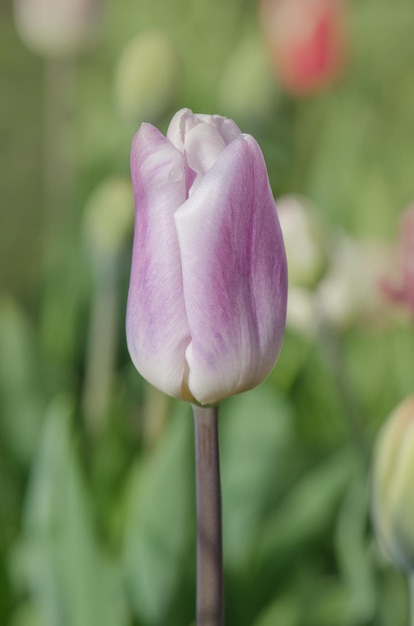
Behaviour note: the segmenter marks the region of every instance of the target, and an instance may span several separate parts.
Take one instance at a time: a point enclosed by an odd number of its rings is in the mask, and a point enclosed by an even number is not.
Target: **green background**
[[[411,0],[351,0],[347,3],[348,59],[341,77],[325,89],[301,97],[288,94],[270,73],[258,20],[257,3],[243,0],[115,0],[106,3],[97,41],[74,59],[43,59],[24,46],[15,29],[10,1],[0,5],[0,623],[12,626],[181,626],[193,624],[195,585],[195,513],[193,432],[190,406],[164,398],[146,385],[130,363],[125,343],[124,322],[131,249],[132,225],[115,254],[99,247],[84,225],[90,194],[110,176],[129,180],[129,144],[139,123],[145,119],[165,130],[173,113],[184,105],[197,112],[229,115],[262,145],[275,197],[291,192],[310,198],[327,233],[341,229],[357,239],[376,236],[392,242],[396,237],[399,214],[413,199],[412,155],[414,132],[414,9]],[[276,369],[259,388],[225,401],[220,412],[226,601],[226,623],[231,626],[349,626],[406,624],[407,603],[404,577],[386,563],[374,539],[369,518],[369,469],[371,448],[378,429],[396,403],[413,390],[414,339],[411,319],[397,316],[382,326],[357,323],[329,336],[306,337],[289,328]],[[135,115],[123,115],[116,89],[117,64],[125,47],[135,36],[160,30],[171,45],[171,55],[141,57]],[[108,362],[106,394],[100,386],[99,363]]]

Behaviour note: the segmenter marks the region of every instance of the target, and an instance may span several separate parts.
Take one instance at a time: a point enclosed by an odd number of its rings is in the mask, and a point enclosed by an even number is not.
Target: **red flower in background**
[[[296,94],[301,94],[315,91],[329,83],[339,74],[343,66],[346,50],[346,24],[344,0],[261,0],[260,10],[262,23],[274,70],[279,80],[286,90]]]
[[[387,278],[383,278],[380,285],[384,294],[390,301],[402,304],[414,314],[414,206],[411,206],[402,213],[399,223],[399,236],[397,244],[397,251],[398,255],[397,264],[397,274],[395,282]]]

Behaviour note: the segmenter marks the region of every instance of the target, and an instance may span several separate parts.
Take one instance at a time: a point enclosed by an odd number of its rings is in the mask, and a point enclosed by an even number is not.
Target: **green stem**
[[[117,331],[118,313],[117,309],[118,297],[118,287],[116,279],[112,274],[97,278],[92,298],[91,317],[87,349],[85,380],[83,395],[83,406],[85,414],[85,419],[89,434],[93,438],[99,437],[105,429],[111,391],[117,342]]]
[[[364,425],[361,409],[354,393],[347,375],[342,352],[340,342],[335,331],[324,319],[319,326],[319,337],[324,355],[333,375],[343,406],[349,432],[352,437],[354,444],[362,465],[365,469],[370,467],[370,447]]]
[[[409,595],[409,622],[410,626],[414,626],[414,577],[413,575],[409,576],[407,576]]]
[[[44,129],[44,154],[45,166],[46,218],[48,253],[52,244],[52,251],[60,250],[62,237],[67,238],[68,222],[73,223],[73,210],[72,206],[76,164],[75,155],[75,128],[74,124],[76,97],[75,62],[71,59],[48,59],[45,66]]]
[[[193,405],[195,430],[197,510],[197,626],[223,626],[223,568],[222,545],[221,502],[218,426],[218,407],[205,408]]]

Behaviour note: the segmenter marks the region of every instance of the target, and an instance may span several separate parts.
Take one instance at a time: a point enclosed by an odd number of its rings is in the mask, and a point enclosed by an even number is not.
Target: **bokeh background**
[[[181,107],[229,116],[261,143],[286,237],[290,274],[288,325],[280,360],[261,387],[222,403],[221,442],[227,625],[234,626],[357,626],[406,624],[408,607],[404,578],[386,562],[373,537],[369,516],[369,474],[371,449],[379,427],[396,403],[413,391],[412,298],[404,297],[408,247],[401,239],[400,215],[414,200],[412,161],[414,129],[414,9],[411,0],[270,0],[259,3],[242,0],[58,0],[2,0],[0,14],[0,623],[14,626],[180,626],[194,624],[195,566],[195,519],[193,431],[190,406],[167,399],[143,381],[130,363],[125,343],[124,324],[133,224],[133,208],[129,175],[129,148],[139,122],[150,121],[164,132],[173,113]]]

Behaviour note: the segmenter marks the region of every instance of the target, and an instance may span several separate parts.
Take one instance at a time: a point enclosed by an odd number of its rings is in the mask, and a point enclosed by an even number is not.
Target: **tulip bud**
[[[151,124],[142,124],[132,142],[131,167],[136,209],[136,220],[127,315],[127,342],[132,359],[139,372],[152,384],[171,396],[203,404],[214,404],[226,397],[251,388],[260,383],[271,370],[279,354],[285,325],[287,290],[287,265],[281,231],[262,153],[254,138],[241,132],[233,121],[216,115],[196,115],[184,108],[173,117],[165,137]]]
[[[313,292],[305,288],[294,286],[289,287],[287,310],[287,327],[295,331],[306,338],[314,338],[317,331],[317,324],[318,320],[316,308],[316,301]],[[290,273],[290,265],[289,267],[289,275]]]
[[[318,221],[310,203],[300,197],[290,196],[285,196],[277,199],[277,204],[280,223],[284,239],[289,269],[289,284],[304,287],[313,287],[322,274],[326,264],[326,252],[324,248],[324,240],[321,226]]]
[[[381,286],[384,294],[391,302],[399,303],[406,307],[412,313],[414,313],[414,205],[404,211],[400,219],[399,240],[397,245],[398,253],[398,276],[395,284],[389,279],[384,277],[381,282]]]
[[[118,108],[122,116],[136,124],[146,119],[157,120],[170,109],[176,97],[179,80],[180,68],[177,50],[172,41],[163,32],[147,32],[136,37],[126,46],[117,65],[115,84],[115,94]]]
[[[112,177],[103,181],[92,193],[87,202],[85,209],[84,234],[87,246],[98,267],[105,260],[111,261],[116,258],[127,235],[132,229],[132,215],[133,199],[130,181],[121,177]]]
[[[333,252],[329,269],[318,285],[317,296],[317,307],[319,314],[333,326],[338,329],[344,329],[354,322],[365,321],[384,323],[384,315],[387,311],[386,303],[380,292],[379,283],[381,275],[388,263],[389,257],[388,247],[381,242],[370,240],[355,240],[345,236],[335,238]]]
[[[414,396],[410,396],[397,407],[383,427],[377,441],[374,454],[372,477],[372,513],[374,526],[379,542],[385,553],[395,566],[413,574],[414,567],[414,528],[413,521],[414,499],[413,481],[414,475]]]
[[[85,48],[95,36],[99,19],[100,0],[14,0],[14,10],[17,30],[22,39],[29,48],[38,53],[47,56],[69,56]]]
[[[243,119],[262,118],[272,112],[275,98],[275,86],[272,77],[271,70],[265,47],[262,39],[256,36],[248,35],[233,52],[224,70],[219,87],[218,100],[223,109],[238,118]]]
[[[339,73],[342,68],[345,54],[345,29],[344,0],[261,0],[261,14],[263,26],[274,70],[282,85],[289,91],[295,94],[301,94],[314,91],[330,83]]]

